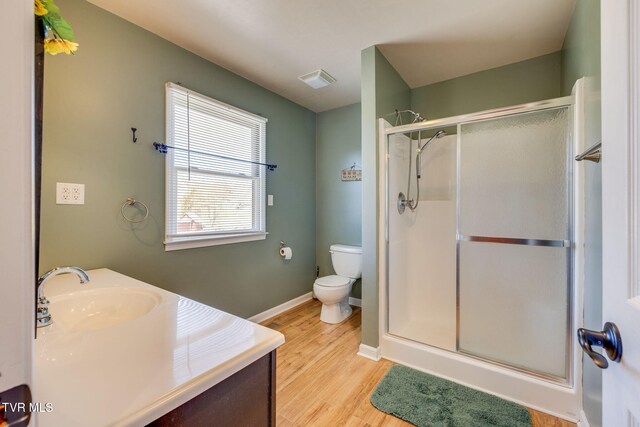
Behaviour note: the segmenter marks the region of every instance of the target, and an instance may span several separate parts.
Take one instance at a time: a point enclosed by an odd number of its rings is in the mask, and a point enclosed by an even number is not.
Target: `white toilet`
[[[335,244],[330,246],[330,250],[333,267],[337,275],[324,276],[317,279],[314,284],[314,295],[323,303],[320,320],[327,323],[333,324],[340,323],[351,315],[352,310],[348,303],[348,299],[353,283],[362,275],[362,248],[360,247]]]

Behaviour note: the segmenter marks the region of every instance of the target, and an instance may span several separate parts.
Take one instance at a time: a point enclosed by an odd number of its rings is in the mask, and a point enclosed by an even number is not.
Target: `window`
[[[215,100],[172,83],[166,83],[166,138],[168,147],[166,161],[166,225],[165,250],[172,250],[264,239],[266,235],[265,224],[265,168],[257,164],[265,162],[265,139],[266,119]]]

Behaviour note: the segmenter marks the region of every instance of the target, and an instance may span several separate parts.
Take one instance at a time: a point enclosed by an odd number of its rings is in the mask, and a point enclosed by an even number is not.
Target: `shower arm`
[[[388,114],[388,116],[393,115],[395,115],[396,119],[395,127],[396,126],[398,126],[398,121],[401,126],[402,124],[402,113],[408,113],[412,115],[413,117],[411,124],[413,124],[427,120],[425,118],[421,116],[421,114],[408,109],[402,110],[400,110],[396,109],[394,113]]]

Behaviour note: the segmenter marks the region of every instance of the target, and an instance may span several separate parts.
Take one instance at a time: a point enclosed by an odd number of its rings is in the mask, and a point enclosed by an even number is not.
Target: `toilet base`
[[[348,296],[341,301],[337,303],[333,304],[323,304],[321,312],[320,320],[326,323],[333,324],[341,323],[349,317],[352,313],[352,309],[348,303]]]

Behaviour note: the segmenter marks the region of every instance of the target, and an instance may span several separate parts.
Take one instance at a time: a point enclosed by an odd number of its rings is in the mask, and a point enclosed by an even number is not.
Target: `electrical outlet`
[[[56,183],[56,204],[67,204],[84,205],[85,188],[85,184],[67,183]]]

